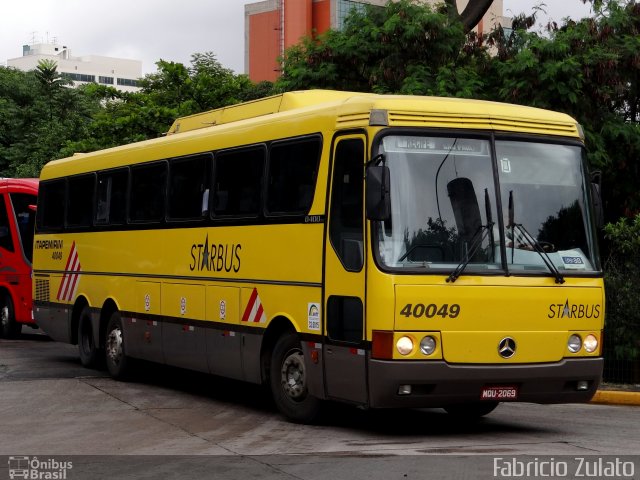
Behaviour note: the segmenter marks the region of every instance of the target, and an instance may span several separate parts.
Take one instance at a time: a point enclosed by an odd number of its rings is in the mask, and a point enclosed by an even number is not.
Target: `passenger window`
[[[120,169],[98,173],[97,180],[96,211],[95,223],[101,225],[117,225],[126,223],[126,205],[128,181],[128,169]]]
[[[92,221],[93,211],[95,180],[95,176],[92,174],[68,178],[67,213],[67,226],[90,226]]]
[[[129,219],[133,222],[147,223],[163,221],[165,214],[165,198],[167,167],[166,162],[157,162],[151,164],[135,166],[131,168],[131,187],[129,213]]]
[[[208,215],[209,208],[208,203],[209,192],[208,165],[210,165],[212,156],[207,154],[185,158],[173,159],[169,165],[170,170],[169,181],[169,212],[168,217],[172,219],[196,219]]]
[[[39,188],[37,216],[37,225],[40,230],[62,230],[64,223],[65,191],[65,180],[49,181],[41,182]]]
[[[0,248],[13,252],[14,248],[12,236],[11,231],[11,227],[5,199],[5,195],[0,195]]]
[[[258,215],[260,211],[263,170],[264,170],[265,148],[249,148],[227,152],[222,152],[216,156],[214,177],[215,185],[213,203],[213,212],[215,216],[253,217]]]
[[[21,243],[24,255],[31,263],[32,260],[35,218],[35,211],[33,207],[37,204],[37,196],[23,193],[11,193],[10,197],[15,215]]]
[[[331,244],[346,270],[351,271],[361,271],[364,262],[363,237],[363,183],[364,161],[364,145],[362,141],[357,139],[350,139],[339,142],[335,153],[329,229]]]
[[[267,212],[274,214],[304,214],[308,212],[311,206],[313,198],[321,148],[321,140],[318,136],[291,142],[280,142],[273,145],[270,150],[269,159],[268,187],[267,196]]]
[[[359,343],[363,338],[363,305],[361,299],[356,297],[331,296],[328,300],[327,307],[327,331],[331,340],[343,341],[353,343]]]

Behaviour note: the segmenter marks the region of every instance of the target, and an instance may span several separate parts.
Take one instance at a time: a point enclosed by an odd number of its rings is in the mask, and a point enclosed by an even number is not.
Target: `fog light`
[[[398,389],[398,395],[410,395],[412,391],[412,386],[410,385],[400,385]]]
[[[420,344],[420,348],[421,352],[425,355],[430,355],[435,351],[436,347],[436,341],[434,337],[430,336],[426,336],[421,340]]]
[[[568,343],[568,347],[569,351],[573,353],[577,353],[581,348],[582,344],[582,340],[580,336],[576,334],[574,334],[569,337]]]
[[[402,336],[404,337],[399,338],[396,344],[397,351],[404,356],[408,355],[412,352],[414,347],[413,342],[411,338],[407,336]]]
[[[598,340],[594,335],[590,334],[584,339],[583,345],[585,349],[588,353],[592,353],[596,351],[598,347]]]
[[[576,389],[579,391],[584,391],[588,390],[589,386],[589,382],[587,381],[578,381],[577,384]]]

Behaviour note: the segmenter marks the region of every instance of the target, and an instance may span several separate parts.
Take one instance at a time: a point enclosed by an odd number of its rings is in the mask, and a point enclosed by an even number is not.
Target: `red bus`
[[[9,338],[20,333],[23,323],[37,329],[32,312],[32,285],[31,278],[35,213],[38,190],[38,179],[11,179],[5,178],[0,180],[0,337]]]

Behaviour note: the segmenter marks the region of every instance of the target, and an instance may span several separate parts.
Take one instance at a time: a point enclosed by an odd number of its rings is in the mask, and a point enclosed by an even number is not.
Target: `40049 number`
[[[420,303],[416,304],[408,304],[404,306],[400,312],[400,314],[406,317],[423,318],[421,317],[432,318],[438,316],[445,318],[454,318],[458,317],[461,311],[461,308],[459,304],[444,304],[440,305],[434,304],[423,304]]]

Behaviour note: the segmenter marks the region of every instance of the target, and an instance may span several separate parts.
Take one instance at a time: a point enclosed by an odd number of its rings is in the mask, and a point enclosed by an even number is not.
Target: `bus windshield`
[[[384,269],[431,269],[451,271],[464,262],[466,272],[551,273],[548,262],[563,274],[595,272],[599,267],[590,226],[585,170],[580,146],[510,140],[497,140],[493,148],[489,139],[480,138],[391,135],[383,137],[380,148],[390,172],[391,194],[391,218],[377,225],[375,239],[378,260]]]

